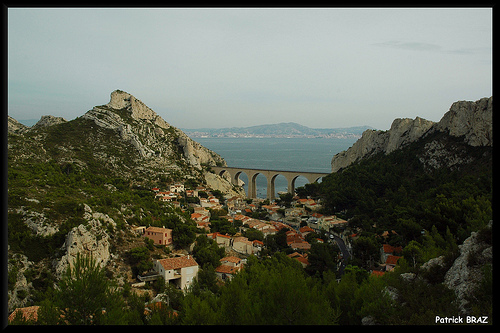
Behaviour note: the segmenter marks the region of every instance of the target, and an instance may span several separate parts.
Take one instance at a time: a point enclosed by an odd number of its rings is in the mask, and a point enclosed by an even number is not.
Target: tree
[[[291,203],[293,199],[293,194],[286,192],[288,193],[280,193],[279,195],[280,199],[279,200],[280,205],[284,206],[288,208],[291,207]]]
[[[311,246],[310,253],[308,257],[309,264],[306,268],[306,270],[310,275],[318,274],[318,276],[322,276],[324,271],[330,270],[335,271],[337,263],[338,248],[331,244],[314,242]]]
[[[405,258],[410,261],[413,265],[413,267],[416,267],[417,263],[419,263],[421,258],[422,258],[423,252],[420,244],[416,241],[412,241],[404,248],[402,253]]]
[[[379,246],[375,239],[371,237],[361,236],[353,242],[353,256],[360,258],[363,266],[370,267],[375,259],[379,256]]]
[[[98,324],[103,315],[103,309],[107,307],[111,304],[112,294],[112,287],[104,271],[94,258],[77,254],[76,261],[67,270],[61,279],[55,292],[53,301],[56,305],[51,309],[57,309],[58,317],[64,323],[80,325]]]
[[[193,249],[193,254],[196,259],[197,263],[203,268],[208,265],[215,267],[220,266],[220,259],[225,256],[225,251],[223,247],[219,247],[215,241],[208,238],[204,235],[199,235],[196,240],[196,243]]]

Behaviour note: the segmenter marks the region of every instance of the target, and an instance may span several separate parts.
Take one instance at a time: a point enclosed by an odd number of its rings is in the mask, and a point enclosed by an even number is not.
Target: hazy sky
[[[492,95],[492,8],[396,8],[257,9],[85,8],[8,8],[8,114],[17,119],[34,119],[48,114],[73,119],[96,106],[108,103],[110,93],[116,89],[124,90],[141,100],[174,126],[186,128],[246,126],[283,122],[295,122],[314,128],[328,128],[367,125],[387,130],[395,118],[417,117],[438,121],[454,101],[475,100]]]

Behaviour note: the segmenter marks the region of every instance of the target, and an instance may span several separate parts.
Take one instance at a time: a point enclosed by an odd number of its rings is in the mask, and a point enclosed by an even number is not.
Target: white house
[[[179,193],[184,192],[184,185],[180,183],[175,183],[175,184],[170,186],[170,191],[172,192]]]
[[[197,263],[191,255],[186,256],[162,259],[154,261],[154,270],[160,274],[164,279],[166,283],[173,283],[182,290],[188,288],[193,281],[199,271],[199,267]]]

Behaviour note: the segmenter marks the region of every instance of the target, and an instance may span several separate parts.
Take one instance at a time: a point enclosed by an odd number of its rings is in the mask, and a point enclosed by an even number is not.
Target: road
[[[342,253],[342,259],[339,271],[340,276],[342,276],[344,272],[344,270],[346,266],[346,261],[349,259],[350,255],[344,242],[341,238],[333,234],[329,233],[331,235],[333,235],[335,241],[339,247]]]

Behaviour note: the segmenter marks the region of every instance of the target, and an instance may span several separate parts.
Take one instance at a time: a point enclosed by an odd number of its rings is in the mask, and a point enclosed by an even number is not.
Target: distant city
[[[360,138],[363,132],[367,129],[374,129],[369,126],[361,126],[344,128],[315,129],[292,122],[287,123],[271,124],[247,127],[218,128],[218,129],[209,128],[191,129],[182,129],[187,135],[193,138],[281,138],[337,138],[341,139],[354,138]]]

